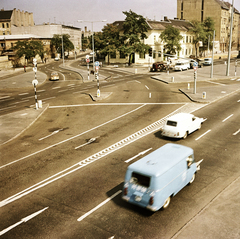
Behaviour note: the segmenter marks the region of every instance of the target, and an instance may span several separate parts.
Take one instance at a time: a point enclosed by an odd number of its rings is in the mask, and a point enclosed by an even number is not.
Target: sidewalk
[[[192,239],[219,238],[240,238],[240,217],[238,216],[240,212],[240,177],[236,179],[215,198],[182,228],[173,238],[182,239],[190,238]],[[226,68],[224,64],[214,66],[214,77],[210,79],[210,73],[211,67],[207,66],[197,70],[197,94],[193,94],[193,77],[194,71],[190,70],[185,72],[172,72],[168,75],[166,72],[154,73],[148,73],[148,67],[125,67],[121,68],[117,67],[111,67],[116,71],[126,71],[133,74],[148,74],[152,79],[161,81],[168,84],[182,83],[186,84],[186,88],[178,89],[193,101],[206,103],[213,102],[223,97],[238,91],[240,91],[240,73],[235,77],[233,64],[231,64],[230,73],[230,77],[225,77],[225,72]],[[1,129],[0,145],[17,136],[35,122],[48,107],[47,105],[43,108],[38,110],[32,109],[27,109],[22,111],[0,116],[0,125]],[[18,83],[14,84],[17,87],[22,87],[23,83],[19,83],[25,81],[27,85],[31,84],[33,73],[29,73],[29,78],[27,81],[20,78],[28,75],[28,73],[24,73],[17,77]],[[91,96],[93,100],[100,101],[112,93],[101,93],[101,98],[96,95]],[[212,87],[198,87],[200,80],[201,82],[208,81],[212,83]],[[16,76],[7,78],[7,83],[12,85],[16,80]],[[223,84],[217,80],[226,79],[232,84]],[[0,80],[0,88],[2,88],[2,83],[7,88],[6,80]],[[80,74],[83,74],[86,78],[86,71],[81,70]],[[203,92],[206,92],[206,98],[203,100]],[[12,125],[14,125],[15,129],[11,131]],[[191,87],[188,89],[189,82]],[[67,66],[69,70],[72,67]]]

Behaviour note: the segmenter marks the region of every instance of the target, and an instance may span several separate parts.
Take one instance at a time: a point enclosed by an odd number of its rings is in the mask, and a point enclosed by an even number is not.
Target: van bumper
[[[148,205],[146,208],[149,210],[154,212],[158,210],[158,208],[153,206]]]

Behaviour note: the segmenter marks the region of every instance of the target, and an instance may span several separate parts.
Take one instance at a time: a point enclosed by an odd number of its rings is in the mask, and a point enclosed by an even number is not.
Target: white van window
[[[132,176],[130,180],[130,184],[131,183],[143,186],[145,187],[149,187],[150,185],[150,177],[139,174],[135,172],[134,173],[133,171]]]
[[[177,122],[176,121],[172,121],[168,120],[167,123],[167,125],[176,127],[177,126]]]

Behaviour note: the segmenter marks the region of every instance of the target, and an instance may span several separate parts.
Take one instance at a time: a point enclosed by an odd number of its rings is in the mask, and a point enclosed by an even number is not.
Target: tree
[[[191,22],[193,27],[192,28],[190,31],[195,34],[194,35],[193,43],[195,46],[196,58],[198,54],[197,53],[197,49],[199,45],[199,42],[203,42],[206,36],[205,32],[204,31],[203,24],[200,22],[196,20],[195,20]]]
[[[121,44],[120,35],[120,33],[118,27],[113,25],[114,24],[107,24],[103,29],[102,31],[103,47],[100,53],[106,56],[107,54],[108,58],[108,65],[109,63],[109,56],[112,54],[116,53],[116,51],[118,51]]]
[[[203,25],[204,30],[205,34],[205,37],[203,41],[203,50],[205,51],[207,49],[208,45],[208,40],[209,42],[211,50],[212,48],[212,41],[209,41],[210,39],[213,40],[213,33],[215,29],[214,24],[215,26],[214,20],[210,17],[208,17],[204,20]]]
[[[32,58],[36,57],[36,55],[39,55],[41,58],[44,54],[43,42],[36,40],[27,41],[29,40],[23,40],[25,41],[20,41],[16,42],[16,45],[12,49],[16,51],[16,55],[19,59],[24,56],[27,61],[27,65],[29,60]]]
[[[160,37],[162,41],[166,43],[165,46],[165,52],[167,49],[167,53],[171,55],[174,55],[181,50],[181,46],[180,41],[183,37],[180,34],[180,30],[176,28],[175,29],[172,25],[168,25],[165,30],[161,33]]]
[[[199,46],[199,42],[202,42],[203,46],[203,50],[204,52],[207,48],[208,46],[209,36],[211,40],[213,36],[214,26],[214,22],[212,18],[209,17],[205,19],[203,23],[199,22],[200,21],[195,20],[191,22],[193,27],[190,31],[194,33],[195,36],[193,42],[195,44],[196,54],[197,56],[197,47]],[[210,44],[210,48],[212,48],[212,41],[210,41],[209,44]]]
[[[123,12],[126,16],[125,20],[123,24],[123,33],[122,40],[124,43],[119,49],[120,51],[129,56],[129,65],[132,61],[131,60],[131,56],[136,52],[143,52],[148,50],[149,46],[143,43],[143,40],[147,38],[146,32],[148,32],[149,27],[146,22],[146,19],[142,16],[137,14],[130,10],[128,13],[127,11]]]
[[[62,50],[62,41],[63,43],[64,52],[67,51],[69,56],[69,51],[74,50],[74,46],[72,42],[71,42],[69,38],[70,38],[70,35],[68,34],[58,35],[60,34],[54,34],[53,38],[51,40],[51,46],[54,47],[55,47],[56,52],[61,54],[61,56],[63,55]],[[62,38],[63,36],[63,40]]]

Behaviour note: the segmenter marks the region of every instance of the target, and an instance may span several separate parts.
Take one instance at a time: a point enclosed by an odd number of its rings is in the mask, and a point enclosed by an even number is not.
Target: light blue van
[[[156,211],[162,208],[164,209],[168,207],[171,197],[175,196],[180,190],[188,184],[190,184],[194,181],[196,172],[200,169],[199,164],[202,162],[195,163],[194,158],[194,150],[188,147],[176,144],[168,143],[160,148],[132,164],[128,166],[123,189],[122,198],[128,202],[153,211]]]

